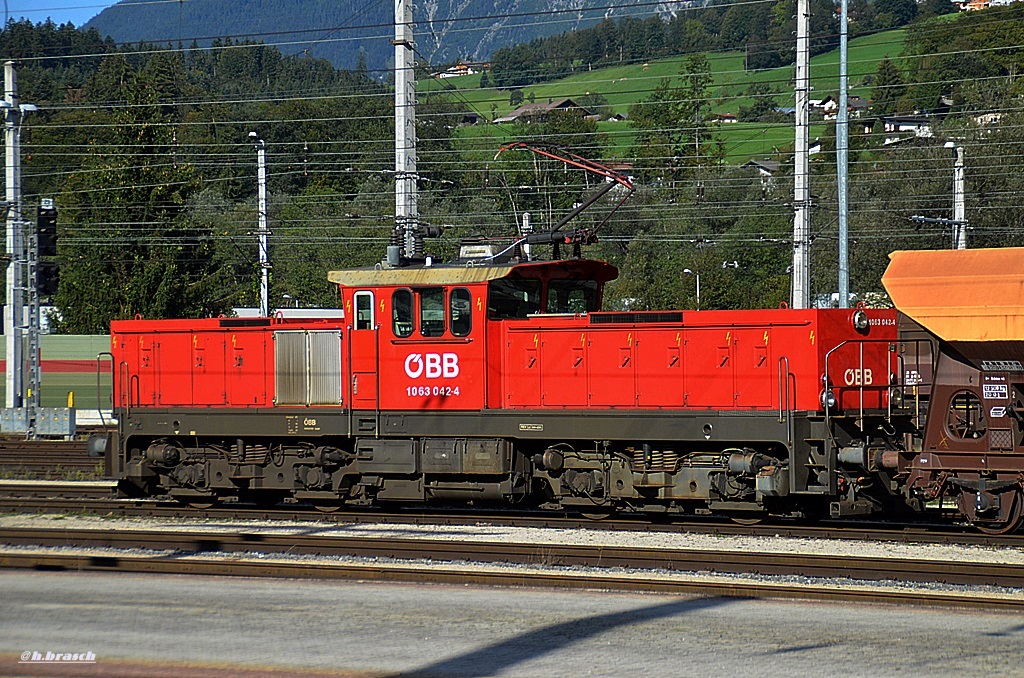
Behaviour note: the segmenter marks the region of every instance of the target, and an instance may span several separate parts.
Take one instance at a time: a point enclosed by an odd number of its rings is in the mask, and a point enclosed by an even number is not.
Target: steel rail
[[[65,546],[97,548],[168,550],[187,553],[242,552],[420,560],[495,562],[529,565],[658,570],[812,577],[828,579],[843,578],[874,581],[937,582],[956,585],[1024,588],[1024,569],[1021,565],[970,561],[959,562],[919,559],[737,551],[520,543],[500,541],[453,541],[436,539],[341,537],[333,535],[300,535],[247,532],[228,533],[169,530],[123,530],[63,528],[0,528],[0,544],[19,546]]]
[[[213,519],[311,521],[346,524],[383,524],[396,523],[428,525],[476,525],[482,523],[498,526],[611,531],[706,534],[721,536],[748,536],[957,545],[996,547],[1024,547],[1024,534],[986,535],[961,526],[891,526],[847,524],[803,525],[785,522],[744,526],[714,519],[679,518],[676,522],[651,522],[645,518],[595,521],[554,513],[515,513],[442,509],[376,510],[358,510],[324,513],[299,505],[279,505],[271,508],[228,504],[206,509],[197,509],[176,503],[147,499],[96,499],[98,490],[84,487],[85,483],[66,482],[67,490],[57,490],[58,483],[40,483],[38,488],[19,490],[13,485],[0,480],[0,513],[36,514],[59,513],[75,513],[125,517],[158,518],[209,518]]]
[[[113,483],[101,481],[70,481],[64,482],[29,479],[30,480],[0,480],[0,504],[8,499],[19,498],[46,498],[61,502],[66,500],[89,499],[103,499],[114,500],[116,496],[116,488]]]
[[[800,586],[743,582],[694,581],[644,575],[595,574],[590,571],[574,571],[564,574],[547,571],[474,569],[466,566],[458,567],[445,563],[433,563],[427,566],[373,563],[369,564],[268,561],[231,555],[224,559],[180,554],[175,557],[131,555],[65,555],[0,552],[0,567],[74,571],[122,571],[126,573],[232,576],[274,578],[424,583],[435,584],[557,588],[644,592],[683,595],[717,596],[733,598],[774,598],[845,602],[873,602],[1020,612],[1024,609],[1024,598],[963,595],[925,591]],[[266,536],[236,535],[237,539],[260,538],[239,543],[251,552],[255,546],[265,553],[270,543]],[[228,545],[225,535],[205,535],[197,547],[215,546],[220,553]],[[519,544],[532,551],[537,558],[544,549],[544,558],[550,559],[550,549]],[[463,543],[448,542],[442,544],[451,557],[453,548],[465,547]],[[291,552],[300,547],[294,536],[292,542]],[[443,546],[428,544],[423,549],[439,549]],[[66,532],[61,538],[68,543],[72,535]],[[493,545],[508,551],[509,544]]]
[[[88,456],[86,442],[79,440],[70,441],[56,440],[30,440],[11,438],[0,438],[0,472],[24,474],[42,479],[71,471],[80,471],[94,473],[103,466],[104,459]]]

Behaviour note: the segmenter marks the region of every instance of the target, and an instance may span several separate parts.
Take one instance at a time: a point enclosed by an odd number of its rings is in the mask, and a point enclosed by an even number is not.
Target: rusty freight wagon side
[[[902,461],[900,470],[908,475],[908,486],[933,498],[948,496],[956,498],[960,511],[983,531],[1004,532],[1016,530],[1024,516],[1024,310],[1024,248],[894,252],[882,281],[898,309],[936,336],[939,347],[930,399],[929,417],[920,453]]]

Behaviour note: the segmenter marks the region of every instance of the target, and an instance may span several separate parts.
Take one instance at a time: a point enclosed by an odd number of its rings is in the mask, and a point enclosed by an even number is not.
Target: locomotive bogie
[[[816,456],[807,442],[789,446],[783,425],[776,440],[764,439],[764,419],[777,420],[762,413],[728,416],[650,414],[642,429],[663,434],[647,443],[610,436],[598,441],[573,438],[521,437],[518,414],[489,419],[493,437],[444,437],[416,435],[426,430],[460,429],[460,420],[450,421],[451,414],[427,422],[407,413],[382,413],[380,423],[393,437],[374,438],[304,433],[288,436],[288,422],[267,427],[278,435],[216,437],[232,425],[243,431],[245,414],[225,414],[222,424],[215,415],[178,412],[170,423],[167,414],[136,414],[135,429],[188,425],[189,436],[129,437],[121,474],[132,493],[165,494],[194,504],[212,498],[292,497],[324,507],[393,502],[452,502],[524,504],[585,511],[593,509],[657,512],[722,512],[792,514],[799,512],[800,496],[817,495],[828,497],[835,478],[844,478],[835,463],[812,474],[804,473]],[[530,419],[529,431],[581,432],[577,417],[544,412]],[[629,430],[626,416],[607,417],[602,432]],[[820,417],[804,415],[796,429],[821,430],[825,423]],[[322,433],[345,425],[318,413]],[[869,453],[853,454],[847,447],[842,459],[866,459]],[[477,421],[478,432],[488,430]],[[729,440],[718,440],[727,431]]]

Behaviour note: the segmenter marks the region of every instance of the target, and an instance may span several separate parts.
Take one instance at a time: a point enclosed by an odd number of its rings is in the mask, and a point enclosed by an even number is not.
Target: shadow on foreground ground
[[[703,598],[678,600],[642,608],[581,618],[531,631],[503,640],[456,657],[451,657],[411,671],[397,674],[396,678],[432,678],[442,676],[478,677],[494,675],[515,665],[556,651],[583,640],[596,636],[613,629],[727,604],[732,601],[724,598]]]

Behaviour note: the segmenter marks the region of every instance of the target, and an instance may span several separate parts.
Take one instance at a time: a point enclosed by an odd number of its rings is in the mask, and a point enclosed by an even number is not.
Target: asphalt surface
[[[202,577],[0,572],[0,675],[190,676],[223,675],[245,676],[318,675],[371,676],[768,676],[859,676],[1024,675],[1024,620],[1018,616],[876,606],[841,606],[809,603],[575,592]],[[23,664],[18,661],[24,652],[95,653],[95,664]]]

